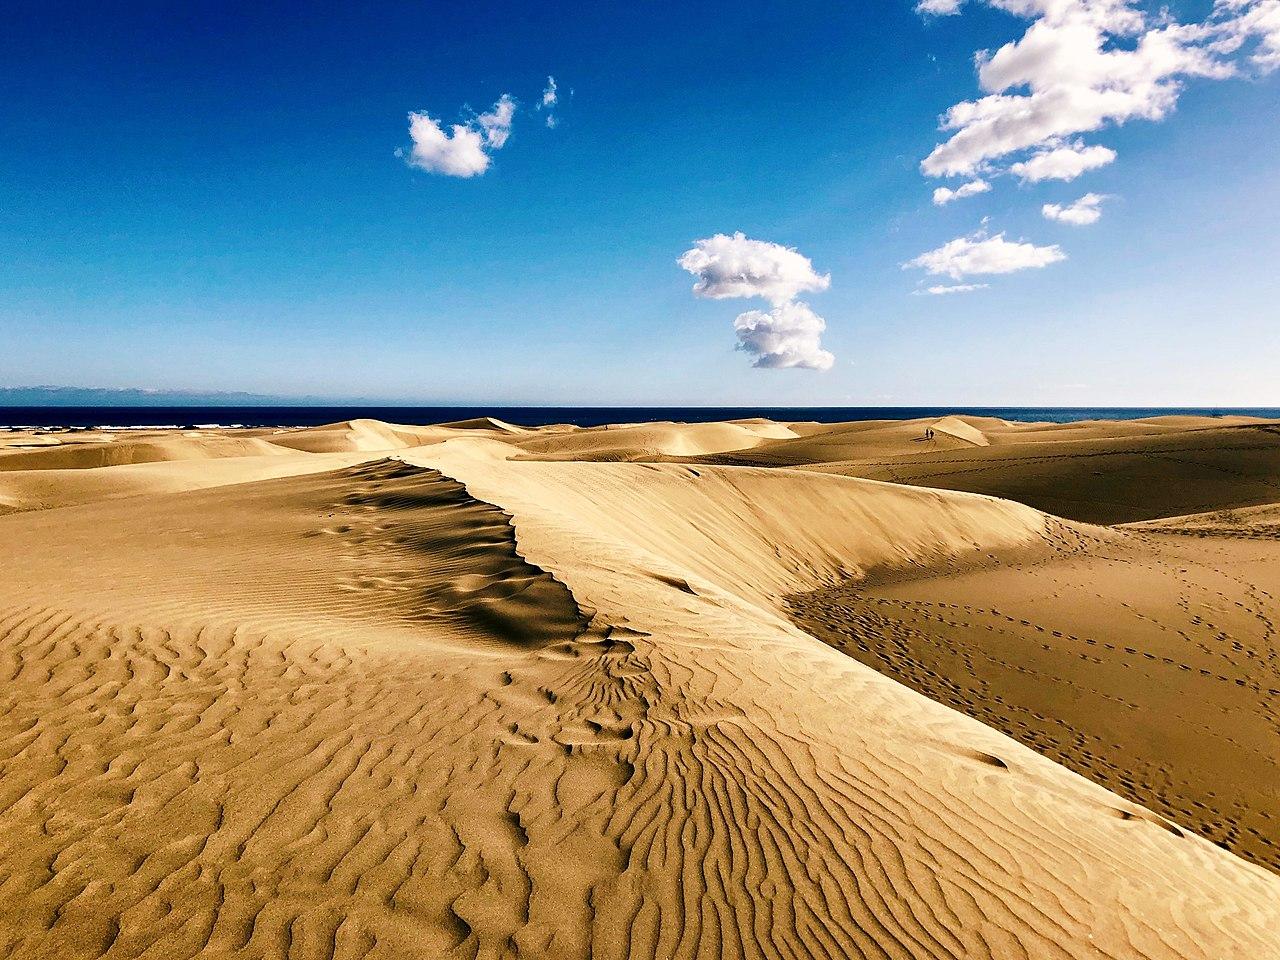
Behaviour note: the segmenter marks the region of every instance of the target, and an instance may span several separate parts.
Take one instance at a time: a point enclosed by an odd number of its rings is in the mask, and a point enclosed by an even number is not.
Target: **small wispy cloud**
[[[1027,242],[1006,240],[1003,233],[991,237],[981,232],[954,239],[903,264],[904,269],[919,268],[932,275],[944,275],[958,281],[968,276],[1005,274],[1028,269],[1038,269],[1066,259],[1066,254],[1056,245],[1040,246]]]
[[[988,192],[992,189],[987,181],[980,179],[974,179],[954,189],[943,187],[938,187],[933,191],[932,200],[933,204],[941,206],[956,200]]]
[[[546,127],[553,129],[558,125],[558,120],[553,111],[559,101],[558,87],[554,76],[548,76],[546,85],[542,93],[537,109],[541,111],[546,110],[545,123]]]
[[[1078,226],[1090,225],[1097,222],[1101,216],[1100,204],[1107,198],[1104,194],[1088,193],[1069,205],[1043,204],[1042,215],[1047,219]]]
[[[989,284],[966,284],[936,285],[912,291],[913,295],[919,295],[938,296],[968,293],[989,288]]]
[[[1011,173],[1017,176],[1025,183],[1033,183],[1050,180],[1072,181],[1085,172],[1110,164],[1115,160],[1117,155],[1114,150],[1100,145],[1086,146],[1078,141],[1072,145],[1054,146],[1031,155],[1027,160],[1012,164],[1009,169]]]
[[[486,145],[495,150],[504,146],[510,136],[516,104],[510,95],[504,94],[495,105],[492,111],[478,116],[477,122],[485,134]]]
[[[964,0],[919,0],[914,8],[917,13],[930,16],[946,16],[958,14]]]

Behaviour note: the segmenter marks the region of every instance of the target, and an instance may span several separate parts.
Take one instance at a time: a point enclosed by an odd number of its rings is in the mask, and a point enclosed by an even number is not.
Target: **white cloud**
[[[1270,72],[1280,67],[1280,0],[1215,0],[1214,18],[1220,22],[1220,35],[1214,42],[1215,49],[1223,53],[1234,53],[1251,41],[1256,41],[1248,59],[1262,72]]]
[[[488,146],[496,150],[504,146],[510,135],[515,109],[515,102],[510,95],[504,94],[500,98],[491,112],[480,114],[477,118],[477,122],[484,131]]]
[[[793,249],[774,243],[749,239],[739,231],[731,236],[719,234],[698,241],[678,259],[679,266],[699,278],[692,289],[697,296],[715,299],[761,296],[776,306],[792,299],[804,291],[820,291],[829,288],[830,276],[816,273],[810,260]]]
[[[503,94],[490,112],[481,114],[468,124],[452,124],[448,133],[439,122],[425,112],[409,112],[409,132],[412,146],[406,160],[411,166],[434,173],[465,178],[483,174],[491,163],[490,152],[501,148],[509,139],[516,103],[509,95]]]
[[[930,176],[971,175],[1012,154],[1046,147],[1055,141],[1136,119],[1161,120],[1174,109],[1187,79],[1197,77],[1219,79],[1236,75],[1244,50],[1260,71],[1280,67],[1280,0],[1218,0],[1210,17],[1202,23],[1181,24],[1163,12],[1152,20],[1136,8],[1131,0],[984,0],[988,4],[1033,21],[1020,39],[977,55],[978,81],[984,96],[955,104],[942,117],[940,127],[952,134],[921,162],[922,172]]]
[[[1087,171],[1109,164],[1117,158],[1115,151],[1100,145],[1086,146],[1082,143],[1077,142],[1071,145],[1051,146],[1034,154],[1025,161],[1012,164],[1009,168],[1010,172],[1020,177],[1023,182],[1038,182],[1050,179],[1070,181]]]
[[[699,240],[677,260],[678,265],[698,278],[692,290],[697,296],[713,299],[760,297],[770,302],[771,311],[753,310],[741,313],[735,321],[739,349],[755,355],[754,367],[827,370],[834,364],[834,356],[820,345],[826,322],[806,304],[795,299],[802,291],[822,291],[830,287],[830,275],[816,273],[809,258],[780,244],[750,239],[739,231],[730,236],[723,233]]]
[[[1101,216],[1100,206],[1106,196],[1094,193],[1088,193],[1068,205],[1046,204],[1041,208],[1044,218],[1079,226],[1089,225],[1097,222]]]
[[[944,187],[939,187],[934,190],[932,197],[933,205],[944,205],[952,201],[987,192],[991,190],[990,184],[981,179],[974,179],[955,189]]]
[[[959,13],[964,0],[918,0],[914,10],[922,15],[943,16],[953,15]]]
[[[409,117],[409,134],[413,144],[407,161],[410,165],[430,172],[459,177],[470,177],[485,172],[491,160],[484,150],[482,134],[468,125],[453,124],[451,134],[444,131],[439,122],[424,112],[410,112]]]
[[[980,232],[969,236],[957,238],[904,264],[903,268],[920,268],[932,275],[946,275],[957,281],[971,275],[1005,274],[1026,269],[1041,268],[1067,258],[1058,245],[1039,246],[1026,242],[1012,242],[1005,239],[1003,233],[988,237]]]
[[[826,325],[822,317],[816,315],[806,303],[798,301],[782,303],[767,312],[755,310],[742,313],[735,320],[734,325],[738,338],[737,348],[755,355],[753,366],[760,368],[793,368],[828,370],[834,363],[834,355],[821,347],[820,339]]]
[[[558,87],[554,76],[548,76],[546,86],[543,91],[536,107],[538,111],[546,110],[545,126],[551,130],[558,126],[558,120],[554,113],[555,108],[559,101]]]
[[[989,288],[989,284],[965,284],[935,285],[913,291],[913,295],[925,295],[934,296],[966,293]]]

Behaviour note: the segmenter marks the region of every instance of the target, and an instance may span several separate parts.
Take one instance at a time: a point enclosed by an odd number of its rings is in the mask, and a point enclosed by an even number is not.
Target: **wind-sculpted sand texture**
[[[1136,535],[1070,525],[1009,501],[796,471],[650,463],[529,462],[521,431],[487,423],[449,427],[448,440],[317,473],[258,480],[251,471],[208,490],[148,492],[0,517],[0,956],[29,957],[1086,957],[1280,958],[1280,880],[982,724],[884,677],[794,626],[786,597],[854,581],[982,566],[990,557],[1087,559],[1100,549],[1122,550]],[[403,440],[401,428],[335,426],[284,459],[357,452],[370,436]],[[1200,539],[1142,534],[1193,548]]]
[[[1182,516],[1175,516],[1137,523],[1130,525],[1136,530],[1146,530],[1200,537],[1236,537],[1259,540],[1280,540],[1280,502],[1252,507],[1221,510]]]
[[[1280,542],[1220,538],[1209,544],[1177,537],[1133,534],[1096,540],[1086,551],[1057,549],[1039,556],[994,558],[976,566],[876,577],[792,598],[792,614],[805,630],[880,671],[1011,736],[1064,765],[1255,862],[1280,871],[1280,598]]]

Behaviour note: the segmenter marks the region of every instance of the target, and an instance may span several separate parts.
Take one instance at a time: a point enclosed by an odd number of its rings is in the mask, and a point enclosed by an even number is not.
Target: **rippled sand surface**
[[[1155,957],[1280,957],[1276,784],[1277,545],[1253,484],[1256,437],[1217,501],[1198,489],[1196,511],[1153,508],[1160,522],[1107,528],[1043,513],[1035,495],[997,497],[847,476],[851,435],[863,433],[860,458],[916,462],[921,425],[651,424],[533,430],[485,420],[429,428],[359,421],[308,430],[6,435],[0,450],[0,953],[3,957]],[[1200,430],[1267,434],[1260,423],[1100,425],[1090,439],[1052,437],[1047,443],[1181,443]],[[958,417],[936,422],[937,434],[988,472],[1002,433],[1040,429]]]

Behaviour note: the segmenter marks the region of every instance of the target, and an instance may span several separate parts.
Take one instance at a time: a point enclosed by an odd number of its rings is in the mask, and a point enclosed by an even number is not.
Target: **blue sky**
[[[1134,118],[1054,141],[1108,146],[1117,159],[1074,180],[1024,183],[1006,167],[1046,148],[1039,144],[949,179],[923,176],[919,163],[950,136],[937,121],[953,104],[981,97],[973,53],[1016,41],[1038,20],[974,1],[951,15],[922,15],[905,3],[563,4],[408,4],[368,9],[259,3],[121,4],[59,12],[22,3],[9,14],[0,54],[0,383],[211,389],[428,402],[726,404],[1277,404],[1280,348],[1280,74],[1259,67],[1260,33],[1220,56],[1234,77],[1177,76],[1177,105],[1158,120]],[[697,240],[740,231],[748,238],[796,249],[830,285],[796,295],[827,321],[820,347],[835,357],[829,370],[757,368],[758,355],[736,349],[735,316],[774,305],[763,299],[698,297],[677,261]],[[409,112],[422,111],[445,126],[471,123],[506,94],[518,102],[507,139],[480,174],[461,178],[410,166]],[[1001,235],[1010,243],[1060,248],[1059,262],[992,275],[936,276],[903,265],[960,237],[979,243]],[[1069,205],[1088,192],[1104,196],[1100,220],[1084,227],[1045,218],[1043,204]],[[938,207],[931,193],[977,178],[992,189]],[[549,74],[558,82],[554,129],[537,106]],[[1200,24],[1213,14],[1205,3],[1176,9],[1180,21]],[[986,288],[936,297],[919,291],[955,282]]]

